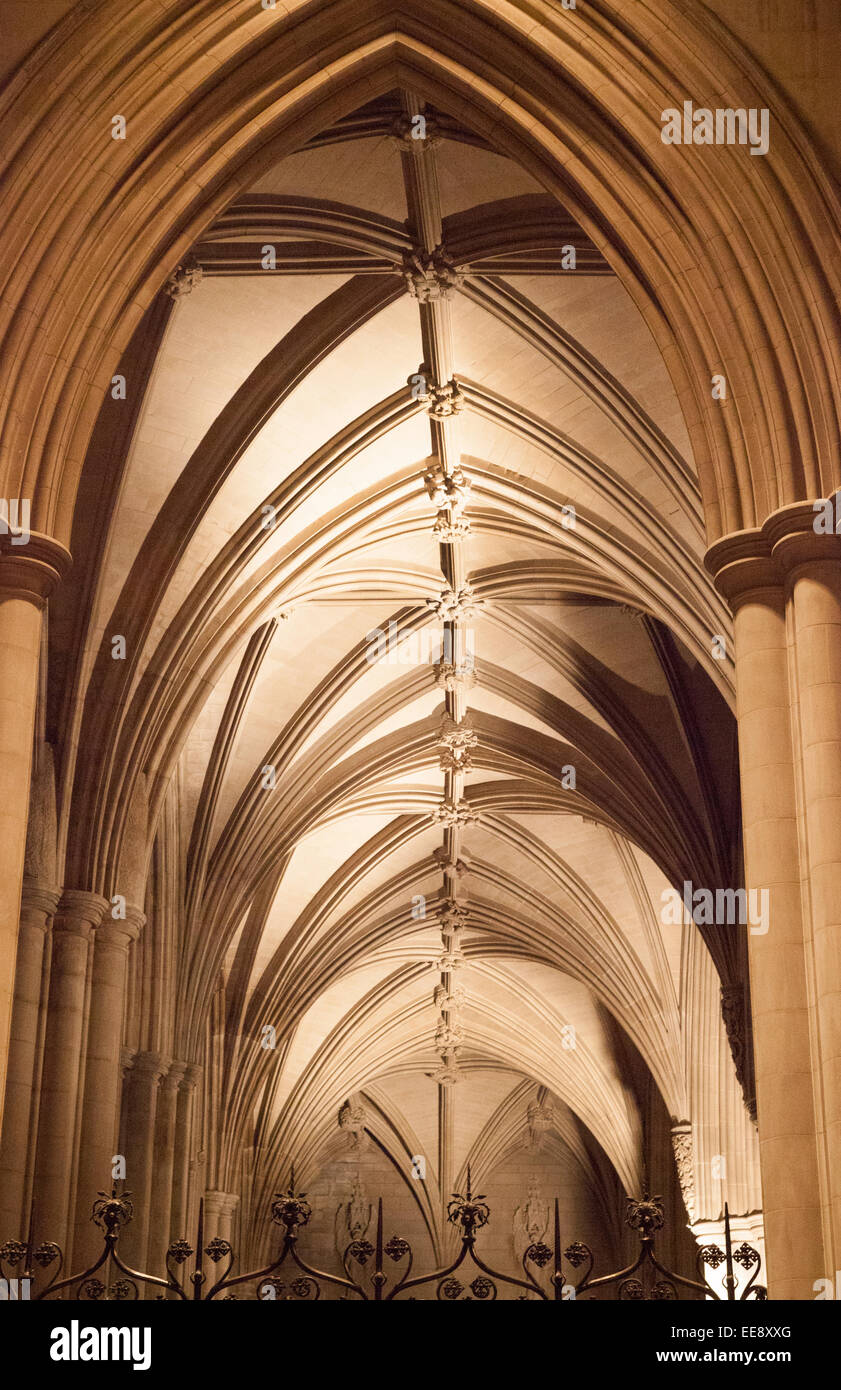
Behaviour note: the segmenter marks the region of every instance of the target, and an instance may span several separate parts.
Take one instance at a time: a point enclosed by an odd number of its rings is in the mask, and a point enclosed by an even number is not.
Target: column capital
[[[98,927],[108,907],[107,901],[98,894],[83,890],[65,889],[61,896],[55,915],[53,931],[87,936],[92,928]]]
[[[772,555],[769,541],[761,529],[755,528],[729,534],[713,544],[705,554],[704,564],[713,577],[716,588],[734,609],[752,597],[767,596],[781,603],[784,596],[785,573]]]
[[[794,503],[772,514],[763,525],[763,532],[767,536],[773,557],[789,576],[800,565],[824,560],[836,561],[841,560],[841,537],[834,529],[830,532],[815,530],[816,523],[820,518],[820,511],[816,509],[818,503],[828,499],[819,499],[814,503],[810,501]],[[828,501],[832,506],[834,520],[841,502],[837,497]]]
[[[161,1086],[163,1090],[172,1091],[178,1091],[187,1069],[187,1064],[177,1060],[173,1060],[170,1064],[168,1069],[161,1082]]]
[[[130,944],[138,938],[146,920],[145,914],[138,908],[127,905],[125,918],[114,919],[108,911],[96,929],[96,940],[123,947],[127,950]]]
[[[140,1051],[134,1054],[131,1069],[132,1074],[138,1077],[142,1076],[150,1080],[158,1080],[167,1070],[171,1060],[162,1053],[147,1051]]]
[[[128,904],[126,908],[126,916],[125,921],[131,924],[135,931],[135,935],[138,935],[145,925],[147,920],[145,912],[138,907]]]
[[[70,552],[62,545],[47,535],[32,532],[24,544],[14,544],[22,538],[3,533],[0,537],[0,594],[14,595],[45,602],[68,572],[72,563]]]
[[[841,496],[833,499],[806,500],[790,504],[773,512],[759,527],[728,534],[713,544],[705,554],[705,566],[713,576],[716,588],[734,608],[752,597],[781,598],[794,570],[801,565],[821,561],[841,561],[841,534],[816,529],[816,522],[821,518],[820,502],[832,502],[834,515],[841,513]]]
[[[671,1126],[671,1137],[676,1167],[682,1195],[687,1213],[691,1220],[695,1212],[696,1201],[695,1180],[695,1160],[693,1128],[690,1121],[678,1121]]]
[[[179,1084],[179,1089],[184,1093],[188,1093],[193,1091],[202,1075],[203,1069],[200,1065],[187,1063],[181,1080]]]
[[[26,919],[26,924],[47,931],[50,919],[55,915],[61,896],[61,890],[56,887],[49,887],[24,879],[21,900],[21,919]],[[43,917],[44,921],[39,921],[38,917]]]
[[[113,920],[106,918],[95,930],[95,944],[99,944],[121,948],[127,952],[130,944],[138,938],[140,929],[136,924],[128,920]]]
[[[226,1215],[231,1216],[239,1201],[239,1194],[225,1192],[218,1190],[206,1190],[204,1199],[206,1206],[210,1206],[218,1216]]]

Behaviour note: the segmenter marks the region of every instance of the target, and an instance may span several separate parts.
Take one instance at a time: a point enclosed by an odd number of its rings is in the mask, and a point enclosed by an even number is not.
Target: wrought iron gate
[[[490,1220],[490,1209],[483,1195],[472,1194],[469,1168],[466,1193],[454,1193],[447,1210],[448,1220],[460,1231],[460,1251],[450,1265],[425,1273],[413,1274],[414,1257],[410,1243],[396,1234],[384,1240],[383,1203],[378,1201],[375,1240],[353,1239],[343,1253],[343,1277],[313,1267],[300,1252],[299,1238],[313,1214],[305,1193],[295,1192],[294,1169],[287,1192],[276,1194],[270,1209],[272,1222],[282,1230],[282,1247],[276,1259],[261,1269],[234,1275],[235,1254],[229,1242],[216,1236],[205,1245],[203,1208],[201,1204],[195,1246],[181,1238],[166,1251],[166,1278],[133,1269],[119,1255],[119,1236],[134,1214],[131,1193],[99,1193],[90,1217],[103,1233],[103,1250],[88,1269],[62,1278],[63,1255],[59,1245],[48,1241],[33,1249],[32,1241],[9,1241],[0,1247],[0,1275],[30,1280],[37,1300],[64,1293],[81,1300],[138,1299],[141,1286],[157,1297],[182,1301],[244,1298],[287,1301],[320,1300],[325,1286],[341,1289],[345,1297],[365,1301],[389,1301],[416,1298],[421,1290],[432,1291],[438,1301],[495,1301],[502,1295],[526,1300],[571,1301],[603,1289],[621,1301],[678,1300],[682,1296],[722,1299],[704,1280],[704,1269],[724,1266],[724,1298],[728,1301],[767,1298],[765,1287],[757,1282],[762,1261],[755,1248],[745,1243],[733,1249],[728,1209],[725,1205],[725,1244],[703,1246],[697,1253],[697,1279],[678,1274],[658,1261],[655,1234],[664,1227],[663,1201],[658,1197],[627,1200],[626,1224],[640,1235],[640,1249],[634,1261],[624,1269],[593,1278],[595,1256],[588,1245],[575,1241],[562,1250],[558,1200],[554,1204],[553,1244],[531,1243],[523,1253],[521,1273],[507,1273],[490,1267],[477,1250],[477,1235]],[[737,1264],[750,1276],[740,1289],[734,1272]],[[36,1269],[52,1277],[39,1290]],[[564,1273],[564,1261],[573,1271],[568,1279]]]

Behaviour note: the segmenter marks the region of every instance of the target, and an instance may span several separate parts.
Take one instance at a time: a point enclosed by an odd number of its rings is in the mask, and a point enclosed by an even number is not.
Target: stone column
[[[175,1141],[170,1229],[170,1241],[187,1238],[188,1234],[190,1185],[190,1167],[196,1087],[202,1069],[194,1065],[188,1065],[178,1087],[176,1114]]]
[[[91,1207],[99,1191],[109,1190],[112,1182],[112,1160],[116,1154],[121,1076],[121,1049],[129,946],[138,936],[145,919],[140,910],[128,908],[125,920],[114,920],[108,915],[95,930],[93,942],[93,963],[84,1078],[84,1091],[80,1137],[73,1253],[74,1266],[79,1269],[86,1268],[101,1251],[101,1232],[90,1222]],[[103,913],[109,906],[103,898]]]
[[[796,691],[796,718],[801,794],[801,857],[805,884],[804,909],[807,919],[807,976],[809,981],[815,1104],[819,1141],[819,1171],[825,1252],[824,1267],[812,1277],[833,1279],[841,1264],[841,536],[815,531],[816,512],[811,503],[790,506],[775,514],[765,525],[774,557],[785,570],[793,620],[794,648],[793,684]]]
[[[756,530],[725,538],[708,552],[707,563],[734,612],[738,729],[746,888],[768,891],[769,931],[748,934],[760,1162],[770,1298],[814,1298],[813,1283],[823,1265],[817,1132],[812,1080],[809,1003],[801,891],[800,834],[796,788],[796,756],[791,706],[784,573],[771,557],[768,539]]]
[[[179,1088],[186,1071],[186,1063],[173,1061],[160,1084],[158,1099],[154,1148],[154,1168],[152,1184],[149,1247],[149,1271],[162,1277],[166,1274],[165,1257],[170,1241],[170,1234]]]
[[[100,920],[106,903],[95,894],[67,889],[60,900],[53,926],[51,969],[41,1082],[40,1111],[34,1184],[35,1230],[39,1240],[52,1240],[67,1248],[70,1190],[77,1108],[82,1065],[81,1052],[85,1018],[85,998],[90,935]]]
[[[168,1068],[169,1060],[158,1053],[138,1052],[129,1073],[125,1100],[126,1188],[133,1194],[134,1216],[121,1239],[121,1250],[127,1263],[140,1270],[147,1269],[154,1156],[155,1124],[160,1080]]]
[[[46,1002],[43,996],[46,949],[51,922],[60,898],[60,892],[24,884],[22,897],[13,1008],[0,1156],[0,1241],[7,1238],[27,1239],[40,1084],[39,1056],[42,1044],[42,1015]]]
[[[48,537],[32,534],[25,545],[11,544],[23,538],[0,534],[0,1108],[5,1097],[7,1060],[15,976],[16,954],[29,801],[33,738],[40,663],[42,614],[47,598],[70,565],[69,552]]]
[[[205,1191],[204,1202],[204,1238],[208,1240],[218,1237],[231,1242],[232,1220],[234,1211],[239,1200],[239,1195],[216,1190]]]

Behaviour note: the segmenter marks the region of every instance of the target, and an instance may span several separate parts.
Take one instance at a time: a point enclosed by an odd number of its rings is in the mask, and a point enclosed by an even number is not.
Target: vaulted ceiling
[[[595,245],[529,174],[414,91],[374,100],[274,166],[208,229],[138,328],[96,430],[83,476],[72,546],[78,564],[51,611],[49,737],[59,750],[59,820],[66,879],[135,901],[149,883],[130,1025],[137,1043],[198,1061],[212,1048],[210,1162],[222,1187],[245,1145],[258,1149],[255,1188],[268,1192],[291,1157],[313,1172],[332,1150],[341,1105],[361,1095],[374,1135],[396,1162],[418,1152],[430,1155],[429,1226],[439,1222],[433,1189],[449,1192],[469,1159],[489,1167],[523,1139],[529,1098],[552,1097],[558,1138],[584,1164],[611,1168],[628,1191],[641,1183],[644,1160],[641,1086],[650,1077],[671,1122],[691,1122],[712,1153],[730,1136],[746,1209],[756,1204],[753,1138],[721,1016],[719,990],[742,983],[742,949],[732,931],[664,923],[661,895],[670,886],[738,883],[738,801],[729,618],[706,573],[699,488],[679,403],[646,323]],[[698,1178],[696,1213],[714,1216],[718,1193]]]

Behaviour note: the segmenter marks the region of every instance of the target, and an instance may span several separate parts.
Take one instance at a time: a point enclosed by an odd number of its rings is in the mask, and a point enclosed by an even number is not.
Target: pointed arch
[[[756,524],[780,504],[830,492],[841,480],[839,392],[825,349],[839,340],[838,200],[800,125],[755,62],[708,10],[694,19],[677,0],[641,0],[630,19],[621,0],[602,0],[567,14],[545,0],[503,11],[487,0],[315,0],[272,13],[243,0],[219,7],[205,0],[172,11],[146,0],[116,19],[105,0],[96,0],[55,27],[9,83],[0,102],[5,163],[0,204],[4,274],[0,323],[11,370],[0,412],[2,480],[7,494],[32,497],[34,527],[67,541],[85,449],[108,381],[134,327],[174,265],[257,171],[368,99],[398,84],[414,86],[512,156],[564,201],[630,291],[654,332],[680,396],[699,472],[709,538]],[[722,101],[774,110],[774,133],[764,160],[716,148],[707,159],[690,158],[660,141],[660,113],[688,90],[709,91],[712,72]],[[723,368],[729,380],[729,410],[710,400],[709,373]],[[128,116],[130,139],[109,140],[115,101]],[[88,75],[83,108],[77,88],[81,53]],[[125,277],[127,243],[138,247],[133,276]],[[150,63],[163,80],[149,87]]]

